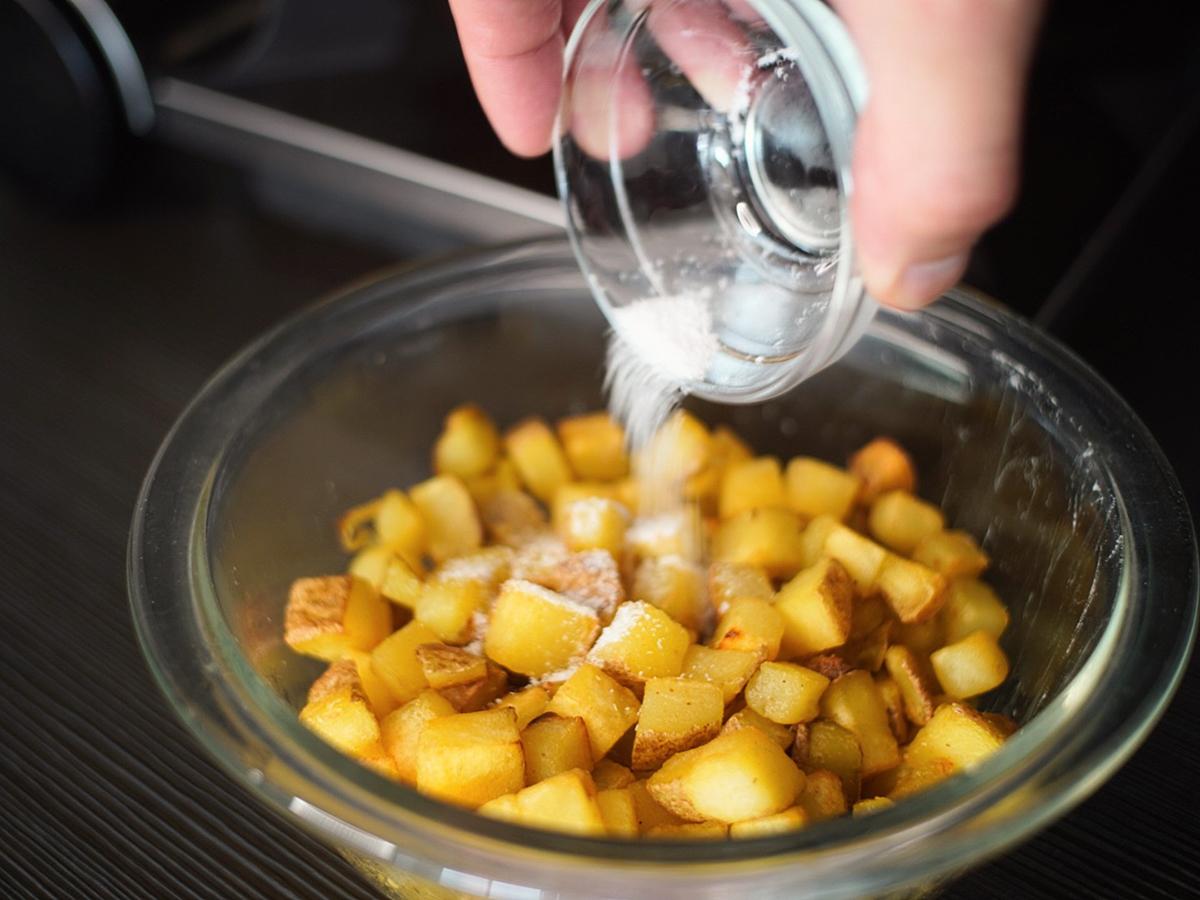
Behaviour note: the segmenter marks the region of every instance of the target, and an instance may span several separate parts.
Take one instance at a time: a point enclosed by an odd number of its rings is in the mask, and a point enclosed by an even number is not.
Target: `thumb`
[[[888,0],[837,0],[836,4],[861,50],[870,82],[870,97],[859,123],[854,149],[852,210],[860,264],[868,291],[885,304],[908,309],[920,307],[957,282],[965,269],[969,251],[981,233],[1007,211],[1015,198],[1018,174],[1021,113],[1026,73],[1041,9],[1039,0]]]

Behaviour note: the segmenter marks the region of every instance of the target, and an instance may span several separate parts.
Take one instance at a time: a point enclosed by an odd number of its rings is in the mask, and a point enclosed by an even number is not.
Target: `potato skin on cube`
[[[345,657],[332,663],[310,686],[307,695],[307,702],[311,703],[334,691],[348,685],[363,693],[376,716],[381,717],[392,711],[397,704],[387,687],[371,668],[369,654],[359,651],[348,651]]]
[[[830,683],[829,678],[797,664],[766,661],[762,663],[747,684],[745,691],[747,706],[766,718],[780,724],[789,725],[810,721],[818,717],[820,697]]]
[[[629,462],[626,450],[624,429],[607,413],[599,412],[568,417],[558,420],[557,432],[571,468],[580,479],[604,481],[614,481],[625,477],[629,471]]]
[[[626,598],[620,571],[612,554],[604,550],[593,550],[572,554],[548,568],[544,574],[546,586],[596,611],[602,625],[608,625],[617,609]]]
[[[621,683],[638,688],[649,678],[680,675],[684,657],[691,642],[687,630],[663,611],[647,603],[633,600],[619,606],[610,624],[602,631],[586,658]]]
[[[433,459],[434,471],[439,474],[449,474],[465,479],[484,474],[494,466],[499,456],[500,440],[496,425],[476,404],[464,404],[452,410],[445,419],[443,429],[434,446]]]
[[[484,653],[498,664],[514,672],[536,678],[561,670],[588,650],[599,631],[599,621],[595,611],[546,588],[528,581],[512,579],[504,584],[492,608],[490,622],[484,641]]]
[[[481,519],[492,539],[508,547],[519,548],[548,533],[549,529],[545,513],[530,494],[515,488],[500,488],[480,502]]]
[[[638,717],[632,754],[633,769],[641,771],[655,769],[676,753],[689,750],[714,738],[720,732],[724,711],[724,699],[720,688],[709,683],[681,678],[653,678],[646,681],[644,694]]]
[[[780,589],[776,597],[775,608],[782,618],[784,625],[782,648],[784,653],[790,657],[811,655],[844,644],[850,635],[855,587],[850,575],[838,561],[825,556],[814,565],[802,571]]]
[[[927,723],[934,713],[934,699],[938,686],[924,661],[904,645],[894,644],[888,648],[885,654],[885,667],[900,691],[906,716],[914,725],[921,726]]]
[[[563,717],[579,716],[586,726],[594,761],[602,759],[619,739],[634,726],[637,720],[640,703],[635,695],[594,665],[583,664],[557,690],[547,707],[547,711]]]
[[[425,522],[428,533],[430,555],[438,562],[476,550],[482,545],[483,530],[473,499],[461,480],[451,475],[438,475],[411,488],[410,495]]]
[[[786,471],[787,498],[791,508],[802,516],[810,519],[820,515],[828,515],[843,522],[852,509],[861,489],[861,482],[858,476],[823,461],[808,457],[794,457],[788,464]]]
[[[344,684],[307,703],[301,710],[299,716],[302,723],[328,743],[345,753],[354,756],[360,756],[380,746],[380,727],[377,719],[361,689],[354,684]]]
[[[346,575],[296,579],[291,586],[285,617],[284,635],[286,643],[296,652],[331,662],[340,658],[349,650],[370,651],[392,631],[392,609],[370,583],[353,576]]]
[[[551,503],[558,488],[574,479],[567,457],[555,434],[541,418],[531,417],[522,421],[507,432],[504,439],[505,448],[523,482],[532,494],[544,503]]]
[[[495,703],[495,707],[510,707],[516,712],[518,728],[523,729],[544,712],[550,700],[549,694],[545,688],[540,685],[532,685],[524,689],[506,694],[499,698]]]
[[[946,694],[955,699],[965,699],[982,694],[998,686],[1007,678],[1009,667],[1008,659],[991,633],[980,630],[952,644],[948,644],[930,654],[930,661],[938,681]]]
[[[684,820],[694,822],[715,821],[729,823],[758,818],[779,812],[793,805],[805,782],[804,776],[783,750],[758,729],[746,728],[718,736],[706,745],[673,756],[648,782],[649,791],[658,803]]]
[[[941,574],[919,563],[889,554],[884,560],[875,579],[875,588],[885,600],[902,623],[913,624],[929,620],[941,609],[945,601],[946,581]]]
[[[898,443],[888,437],[879,437],[869,442],[851,456],[848,466],[849,471],[861,479],[862,486],[859,498],[861,503],[869,505],[881,494],[893,490],[916,491],[917,480],[915,467],[910,456]]]
[[[524,786],[525,770],[524,756],[514,712],[509,707],[433,718],[426,723],[418,742],[417,787],[422,792],[459,805],[476,807],[501,795],[518,791]]]

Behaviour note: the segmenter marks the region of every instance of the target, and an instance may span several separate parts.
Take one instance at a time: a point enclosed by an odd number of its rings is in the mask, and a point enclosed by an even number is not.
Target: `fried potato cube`
[[[561,418],[557,424],[557,433],[571,467],[579,478],[603,481],[613,481],[625,477],[629,470],[629,461],[626,449],[624,429],[611,416],[603,412]]]
[[[873,588],[877,576],[889,552],[885,548],[866,537],[843,525],[837,525],[829,531],[824,543],[824,554],[833,558],[840,562],[853,579],[860,593],[866,595]]]
[[[777,723],[787,725],[810,721],[818,717],[820,697],[830,683],[829,678],[797,664],[766,661],[762,663],[750,679],[745,690],[746,705],[766,718]]]
[[[493,540],[510,547],[522,547],[548,532],[546,515],[535,499],[529,494],[517,488],[506,487],[498,489],[480,503],[480,515],[488,534]]]
[[[351,508],[342,514],[337,521],[337,530],[340,543],[346,552],[355,552],[365,548],[376,540],[375,517],[382,498],[376,498]]]
[[[889,723],[887,709],[877,686],[869,673],[862,670],[855,670],[833,681],[821,697],[821,716],[835,722],[855,735],[862,750],[862,775],[866,777],[895,767],[901,762],[898,745]]]
[[[510,578],[517,580],[531,581],[550,588],[556,569],[571,556],[565,545],[557,536],[551,533],[545,533],[515,549]]]
[[[996,730],[1006,738],[1012,735],[1017,730],[1018,726],[1017,722],[1011,717],[1005,714],[993,712],[983,712],[981,714],[985,720],[991,724]]]
[[[495,425],[483,410],[473,404],[463,404],[452,410],[445,418],[442,432],[436,440],[433,453],[433,465],[435,473],[452,475],[465,479],[484,474],[494,466],[499,456],[500,448],[500,437]]]
[[[689,646],[684,658],[681,677],[714,684],[721,690],[724,704],[729,704],[741,691],[757,667],[761,657],[758,651],[712,648],[697,644]]]
[[[861,480],[857,475],[817,459],[806,457],[795,457],[788,463],[786,471],[786,490],[788,503],[794,511],[809,519],[823,514],[843,522],[852,509],[861,489]]]
[[[416,784],[419,739],[427,723],[436,718],[454,715],[457,711],[451,703],[434,690],[424,690],[412,700],[385,716],[380,723],[383,745],[392,758],[400,780],[410,784]]]
[[[924,726],[934,714],[934,699],[938,686],[923,660],[904,645],[894,644],[887,649],[884,659],[887,670],[900,692],[905,714],[909,721],[918,726]]]
[[[866,634],[852,639],[846,645],[843,651],[846,655],[848,664],[853,668],[862,668],[876,673],[884,664],[884,655],[889,645],[890,638],[895,622],[890,617]]]
[[[382,587],[386,570],[390,561],[396,554],[391,548],[381,544],[373,544],[363,548],[357,552],[347,568],[347,574],[359,578],[368,582],[378,589]]]
[[[666,556],[672,555],[687,559],[697,559],[701,554],[704,529],[698,508],[689,504],[680,509],[635,519],[625,534],[627,548],[636,556],[642,558]]]
[[[976,631],[985,631],[998,639],[1008,626],[1009,618],[1008,610],[989,586],[973,578],[953,579],[948,588],[940,616],[944,627],[944,638],[947,643],[954,643]]]
[[[525,768],[523,751],[514,711],[508,707],[450,715],[429,720],[419,736],[417,759],[417,788],[423,793],[463,806],[476,807],[504,794],[518,791],[524,786]]]
[[[387,636],[392,628],[392,611],[388,603],[382,599],[375,587],[365,580],[346,575],[296,579],[291,586],[285,616],[284,639],[295,652],[333,662],[350,650],[369,651]]]
[[[726,466],[721,478],[718,505],[719,518],[728,519],[751,510],[763,508],[783,508],[787,506],[782,470],[778,458],[764,456],[745,461],[732,463]]]
[[[721,522],[713,536],[712,555],[716,561],[747,564],[760,567],[773,577],[790,577],[801,568],[801,537],[800,520],[794,512],[782,509],[757,509],[748,511]]]
[[[631,598],[651,604],[664,611],[680,624],[695,631],[701,631],[710,621],[708,600],[704,592],[703,571],[699,566],[679,556],[664,556],[643,559],[636,569],[631,589]]]
[[[477,583],[489,600],[494,597],[502,583],[510,577],[514,554],[513,550],[506,546],[489,546],[482,549],[446,560],[432,575],[431,580],[441,583],[470,581]]]
[[[744,563],[722,562],[714,562],[709,565],[707,584],[710,602],[719,612],[723,612],[725,606],[736,600],[748,598],[772,601],[775,593],[769,578],[762,568]]]
[[[648,780],[649,792],[662,806],[686,821],[696,822],[715,821],[729,823],[758,818],[779,812],[793,805],[805,782],[805,777],[781,748],[757,728],[744,728],[720,735],[705,745],[676,755]]]
[[[400,490],[389,490],[381,497],[375,513],[374,524],[377,542],[400,554],[415,567],[428,548],[429,533],[425,518],[415,501]]]
[[[886,809],[894,806],[894,801],[886,797],[879,796],[860,800],[853,804],[851,814],[856,817],[866,815]]]
[[[437,634],[421,623],[414,620],[389,636],[371,651],[371,666],[376,675],[382,680],[398,703],[404,703],[414,698],[428,686],[417,652],[418,646],[439,642]]]
[[[386,599],[409,610],[414,610],[418,599],[424,590],[424,582],[414,567],[400,554],[389,552],[389,557],[386,562],[379,587],[381,595]]]
[[[895,552],[906,555],[910,555],[921,540],[944,529],[944,516],[938,507],[919,499],[907,491],[893,490],[881,495],[871,504],[868,522],[869,530],[874,538]]]
[[[997,750],[1005,740],[1004,732],[982,714],[963,703],[955,702],[941,705],[926,725],[919,730],[905,751],[904,760],[907,767],[916,768],[930,765],[942,760],[949,761],[953,771],[969,769]]]
[[[721,733],[726,734],[746,728],[755,728],[763,732],[774,743],[782,749],[787,750],[793,745],[796,737],[796,729],[792,727],[771,721],[747,706],[729,717],[723,725]]]
[[[792,806],[779,813],[734,823],[729,826],[729,836],[734,839],[753,838],[785,833],[803,828],[811,822],[807,813],[802,807]]]
[[[710,822],[686,822],[675,824],[653,826],[645,832],[646,836],[661,840],[679,840],[683,841],[706,840],[723,840],[728,837],[729,827],[726,823]]]
[[[610,624],[603,630],[586,658],[623,684],[639,687],[649,678],[676,676],[682,671],[683,659],[691,642],[688,631],[665,612],[650,604],[634,600],[619,606]]]
[[[605,758],[596,763],[592,771],[593,778],[598,790],[620,789],[629,787],[636,779],[631,769],[612,760]]]
[[[640,833],[645,834],[658,827],[683,824],[684,820],[663,807],[650,793],[647,780],[638,780],[630,784],[627,789],[634,806]]]
[[[784,625],[782,650],[785,655],[791,657],[809,655],[844,644],[850,635],[855,587],[850,575],[842,564],[829,557],[824,557],[811,567],[803,570],[779,590],[774,607],[781,617]]]
[[[635,695],[595,666],[584,663],[558,688],[547,707],[547,711],[563,717],[577,716],[583,719],[590,742],[593,760],[601,760],[619,739],[636,724],[640,703]]]
[[[454,644],[464,643],[471,638],[473,629],[473,617],[485,609],[487,601],[486,589],[481,582],[473,580],[434,580],[427,583],[416,599],[414,610],[414,618],[432,630],[440,640]]]
[[[778,656],[786,625],[783,617],[778,609],[765,601],[752,598],[745,598],[732,602],[719,618],[710,642],[714,649],[748,651],[756,654],[760,659],[774,659]]]
[[[368,753],[380,744],[380,726],[364,692],[354,684],[344,684],[337,688],[326,692],[316,700],[308,702],[300,711],[299,716],[301,722],[328,743],[348,755],[359,756]]]
[[[884,560],[874,581],[876,589],[902,623],[915,623],[929,620],[940,610],[945,600],[946,580],[941,574],[919,563],[890,554]]]
[[[1009,667],[1008,659],[994,637],[989,632],[979,630],[954,643],[946,645],[930,654],[930,660],[938,681],[947,695],[955,699],[964,699],[984,693],[1000,685],[1008,675]]]
[[[475,502],[480,507],[501,491],[520,491],[522,486],[516,467],[508,457],[501,455],[491,470],[482,474],[463,479],[464,483]]]
[[[841,781],[845,797],[851,800],[859,796],[862,770],[862,749],[853,733],[832,721],[821,719],[809,724],[807,749],[801,767],[806,771],[822,769],[835,773]]]
[[[891,611],[881,596],[877,593],[873,593],[860,598],[853,604],[851,629],[850,634],[851,638],[861,638],[876,629],[891,617]]]
[[[925,537],[914,549],[912,559],[939,572],[948,579],[978,577],[988,566],[989,558],[979,547],[972,536],[962,531],[942,531]]]
[[[437,690],[461,684],[474,682],[484,679],[487,675],[487,661],[459,647],[454,647],[439,643],[420,644],[416,649],[416,655],[426,680],[430,687]]]
[[[897,442],[885,437],[870,441],[851,456],[848,467],[850,472],[860,478],[862,483],[860,502],[869,505],[878,497],[889,491],[898,490],[912,492],[916,490],[916,470],[911,458]]]
[[[521,690],[511,692],[499,698],[495,705],[496,708],[509,707],[516,712],[518,728],[523,729],[529,725],[532,721],[545,712],[550,700],[550,696],[547,690],[540,685],[532,685]]]
[[[451,475],[440,475],[420,483],[410,490],[410,495],[425,521],[429,538],[429,553],[437,563],[473,551],[481,546],[483,537],[482,526],[472,498],[461,480]]]
[[[615,555],[621,551],[629,518],[627,510],[615,500],[601,497],[590,497],[572,501],[563,507],[558,518],[557,532],[570,550],[576,552],[602,548]]]
[[[678,410],[663,424],[647,444],[635,454],[633,462],[635,473],[644,486],[648,482],[652,487],[673,485],[700,474],[709,467],[711,459],[711,435],[703,422],[685,410]]]
[[[840,523],[831,516],[824,515],[813,518],[803,529],[800,542],[800,560],[802,568],[808,568],[816,564],[822,557],[827,555],[824,548],[827,538],[836,528],[840,527]]]
[[[889,726],[898,743],[903,744],[907,742],[909,735],[909,724],[904,707],[903,698],[895,681],[885,673],[881,673],[875,676],[875,682],[886,709]]]
[[[478,813],[517,822],[528,827],[586,835],[601,836],[607,832],[601,809],[597,802],[597,792],[589,774],[581,769],[571,769],[517,791],[514,801],[492,802],[479,807]]]
[[[587,728],[582,718],[547,715],[536,720],[521,732],[521,739],[524,751],[526,784],[533,784],[572,769],[591,770],[593,762]]]
[[[940,615],[926,621],[908,624],[896,623],[892,630],[890,642],[902,644],[917,654],[926,657],[933,651],[945,643],[943,623]]]
[[[914,766],[906,763],[901,765],[896,771],[895,783],[888,795],[889,799],[898,800],[927,789],[955,774],[956,769],[950,759],[940,758],[925,764]]]
[[[840,816],[847,812],[847,802],[840,777],[834,772],[823,769],[816,769],[807,773],[803,790],[798,799],[798,806],[806,812],[809,822],[816,822]]]
[[[613,555],[604,550],[592,550],[570,555],[547,570],[544,574],[546,586],[594,610],[602,624],[609,624],[618,606],[625,601],[625,590],[619,569]]]
[[[633,769],[641,771],[655,769],[676,753],[689,750],[714,738],[721,730],[724,708],[724,699],[720,688],[709,683],[681,678],[651,678],[646,681],[643,700],[639,711],[632,754]]]
[[[822,675],[831,681],[852,670],[860,667],[853,664],[838,652],[827,652],[804,658],[802,662],[803,666]]]
[[[334,662],[310,685],[307,695],[307,702],[311,704],[328,694],[348,685],[365,695],[372,710],[377,717],[385,716],[395,708],[397,704],[387,687],[371,668],[369,654],[361,651],[348,651],[343,659]]]
[[[639,832],[637,812],[632,793],[626,787],[616,788],[600,788],[598,782],[596,799],[607,833],[611,836],[625,838],[636,838]]]
[[[588,651],[599,631],[599,622],[595,611],[553,591],[528,581],[511,579],[502,586],[500,593],[493,605],[484,642],[484,651],[489,658],[513,672],[536,678],[561,670]]]
[[[558,488],[550,505],[552,527],[557,531],[561,531],[567,508],[576,501],[597,499],[619,501],[616,489],[613,484],[591,481],[574,481],[563,484]]]
[[[550,504],[560,486],[573,480],[573,475],[565,453],[554,433],[542,419],[531,416],[508,431],[503,441],[509,457],[513,462],[523,482],[534,496],[545,503]]]

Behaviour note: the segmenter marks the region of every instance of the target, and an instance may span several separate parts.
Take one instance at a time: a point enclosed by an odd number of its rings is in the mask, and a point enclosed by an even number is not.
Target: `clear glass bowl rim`
[[[1057,383],[1072,385],[1078,409],[1102,410],[1106,429],[1122,438],[1119,453],[1110,448],[1105,464],[1124,525],[1124,573],[1111,622],[1075,679],[1000,751],[977,769],[871,817],[838,819],[790,835],[736,842],[645,843],[577,837],[508,825],[433,801],[369,771],[330,748],[300,725],[293,711],[252,668],[223,620],[207,564],[206,534],[211,493],[227,449],[262,400],[306,359],[367,328],[402,297],[409,312],[427,306],[424,295],[518,279],[532,271],[553,272],[588,296],[565,238],[490,249],[378,273],[291,317],[244,349],[214,375],[176,421],[152,464],[136,504],[128,548],[128,584],[136,630],[150,669],[176,712],[218,762],[270,806],[293,814],[322,837],[435,881],[462,872],[520,885],[545,883],[550,872],[570,886],[628,884],[684,897],[698,885],[726,878],[746,889],[778,887],[802,871],[807,884],[837,883],[840,873],[851,872],[859,891],[917,883],[980,861],[1032,834],[1083,800],[1129,757],[1162,714],[1184,671],[1197,626],[1197,543],[1183,491],[1154,439],[1123,400],[1074,354],[1015,315],[969,291],[953,290],[924,314],[951,326],[1013,337]]]

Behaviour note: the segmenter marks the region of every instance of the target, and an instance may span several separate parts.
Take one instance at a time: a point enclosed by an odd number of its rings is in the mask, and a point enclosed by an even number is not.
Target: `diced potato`
[[[750,459],[754,454],[749,445],[735,432],[726,425],[718,425],[711,430],[709,447],[710,463],[714,463],[723,468]]]
[[[853,605],[850,635],[853,638],[861,638],[877,628],[891,617],[890,609],[880,595],[872,593],[858,599]]]
[[[853,664],[838,652],[827,652],[804,658],[803,665],[807,668],[822,675],[830,681],[840,677],[848,672],[860,667]]]
[[[720,483],[720,488],[718,509],[720,518],[727,519],[751,510],[763,508],[783,508],[787,506],[782,471],[778,459],[771,457],[759,457],[748,461],[734,463],[725,467]]]
[[[636,838],[639,832],[637,812],[632,793],[626,787],[618,788],[601,788],[597,785],[596,801],[601,813],[608,836],[624,838]]]
[[[940,610],[945,600],[946,582],[943,576],[928,567],[901,557],[889,554],[882,563],[875,581],[875,587],[902,623],[916,623],[929,620]]]
[[[779,610],[765,601],[752,598],[744,598],[731,603],[718,620],[710,642],[715,649],[744,651],[754,653],[760,659],[773,659],[778,656],[785,629],[785,622]]]
[[[572,481],[561,485],[557,490],[550,505],[552,527],[559,532],[563,526],[567,508],[577,501],[599,499],[619,502],[615,486],[609,483],[593,481]]]
[[[770,580],[762,568],[742,563],[722,562],[715,562],[709,565],[707,586],[710,602],[720,614],[728,604],[740,599],[759,599],[772,602],[775,593]]]
[[[601,760],[619,739],[636,724],[640,703],[635,695],[595,666],[584,663],[557,689],[546,710],[562,717],[578,716],[584,720],[590,742],[593,760]]]
[[[611,622],[601,633],[588,655],[588,661],[599,667],[623,684],[640,687],[648,678],[676,676],[682,671],[683,659],[691,642],[688,631],[663,611],[649,604],[638,601],[630,601],[619,606]]]
[[[585,835],[600,836],[606,833],[605,821],[597,799],[596,789],[589,774],[581,769],[571,769],[519,790],[512,801],[502,798],[500,803],[493,801],[480,807],[478,813],[520,823],[525,826]]]
[[[840,816],[847,812],[847,802],[840,777],[832,771],[821,769],[816,769],[807,773],[803,790],[798,799],[798,805],[806,812],[809,822],[815,822]]]
[[[918,768],[934,764],[941,760],[949,761],[953,771],[969,769],[997,750],[1004,743],[1005,734],[981,714],[965,704],[955,702],[940,706],[926,725],[919,730],[905,751],[904,760],[907,767]]]
[[[859,477],[862,483],[860,502],[869,505],[882,494],[893,490],[916,491],[916,471],[912,460],[899,444],[888,438],[881,437],[870,441],[851,456],[848,467],[851,473]]]
[[[380,503],[380,497],[356,506],[348,510],[339,517],[337,524],[339,539],[344,550],[348,552],[354,552],[365,548],[376,540],[375,519]]]
[[[954,643],[944,646],[930,655],[930,660],[938,681],[947,695],[955,699],[964,699],[984,693],[1000,685],[1008,675],[1009,667],[1008,659],[994,637],[989,632],[979,630]]]
[[[631,769],[605,757],[595,764],[592,771],[593,779],[599,790],[619,789],[628,787],[637,779]]]
[[[728,837],[729,829],[728,824],[717,822],[684,822],[678,824],[653,826],[645,832],[647,836],[661,840],[679,840],[684,841],[707,840],[723,840]]]
[[[416,655],[426,680],[430,687],[437,690],[455,685],[477,681],[487,677],[487,661],[459,647],[454,647],[439,643],[420,644],[416,649]]]
[[[381,775],[392,780],[403,781],[400,777],[397,767],[389,754],[383,749],[381,744],[375,744],[371,749],[356,757],[360,763]]]
[[[787,498],[792,510],[809,519],[822,515],[828,515],[839,521],[844,520],[852,509],[861,487],[861,481],[858,476],[823,461],[807,457],[796,457],[789,462],[786,471]]]
[[[907,624],[898,623],[892,628],[891,642],[902,644],[919,655],[926,656],[945,642],[942,618],[938,616],[924,622]]]
[[[853,579],[860,593],[865,595],[871,590],[888,553],[886,549],[868,538],[843,525],[836,525],[827,535],[824,545],[824,553],[840,562]]]
[[[681,482],[700,474],[709,467],[711,456],[711,438],[707,427],[691,413],[679,409],[662,426],[645,446],[635,454],[634,470],[644,488],[675,490]]]
[[[477,583],[489,600],[495,596],[503,582],[510,577],[514,554],[513,550],[506,546],[492,546],[447,560],[433,573],[431,580],[439,582],[459,582],[468,581]]]
[[[299,716],[302,723],[328,743],[345,753],[355,757],[371,752],[381,741],[379,723],[363,691],[353,684],[344,684],[307,703],[301,710]]]
[[[451,475],[440,475],[420,483],[410,490],[410,495],[425,522],[428,533],[430,555],[438,562],[473,551],[482,545],[483,529],[472,498],[461,480]]]
[[[810,723],[808,727],[808,741],[805,759],[801,766],[806,771],[821,769],[831,771],[839,777],[846,798],[851,800],[859,796],[862,767],[862,752],[858,741],[853,733],[834,722],[822,719]]]
[[[640,558],[674,555],[687,559],[698,559],[703,545],[703,527],[699,511],[695,506],[689,504],[680,509],[637,518],[626,532],[627,549]]]
[[[545,533],[515,549],[510,575],[510,579],[530,581],[545,586],[549,586],[556,570],[571,555],[562,541],[553,533]]]
[[[524,786],[525,768],[523,751],[514,711],[508,707],[439,717],[429,720],[419,736],[417,760],[417,787],[422,792],[459,805],[476,807],[504,794],[518,791]]]
[[[523,547],[549,531],[545,513],[534,498],[523,490],[512,488],[499,488],[481,503],[480,510],[482,520],[491,539],[510,547]]]
[[[583,719],[577,716],[568,718],[551,715],[540,717],[521,732],[521,739],[524,750],[526,784],[533,784],[572,769],[591,770],[593,761],[588,733]]]
[[[417,656],[417,648],[423,644],[437,643],[439,639],[433,631],[421,623],[415,620],[393,633],[371,651],[371,666],[376,675],[382,680],[398,703],[404,703],[414,698],[428,687],[420,661]]]
[[[872,536],[895,552],[906,555],[911,554],[920,541],[932,534],[942,531],[945,523],[943,515],[938,507],[921,500],[907,491],[893,490],[879,496],[871,505],[868,523]]]
[[[573,475],[563,448],[548,425],[541,418],[531,417],[523,421],[507,432],[504,439],[505,447],[522,480],[532,494],[549,505],[560,486],[573,480]]]
[[[505,694],[509,688],[507,672],[487,660],[485,675],[475,680],[450,685],[439,689],[439,693],[445,698],[460,712],[472,712],[482,709]]]
[[[595,611],[602,625],[610,622],[616,609],[625,599],[625,591],[618,566],[612,555],[604,550],[593,550],[569,555],[550,566],[542,574],[543,582],[546,586]]]
[[[939,572],[948,579],[963,578],[976,578],[988,567],[989,559],[970,535],[962,531],[942,531],[925,537],[915,548],[912,555],[914,560]]]
[[[776,597],[775,608],[781,616],[784,626],[782,649],[786,657],[804,656],[842,645],[849,638],[852,621],[852,607],[855,588],[850,575],[840,562],[825,556],[814,565],[802,571],[780,589]]]
[[[599,630],[599,621],[595,611],[564,596],[532,582],[513,579],[504,584],[493,606],[484,642],[484,651],[488,657],[511,671],[536,678],[561,670],[588,651]]]
[[[796,730],[792,727],[771,721],[747,706],[730,716],[723,725],[721,734],[725,734],[747,728],[755,728],[763,732],[774,743],[782,749],[787,750],[792,746],[795,739]]]
[[[333,662],[309,687],[306,701],[310,704],[324,696],[349,684],[365,695],[372,710],[377,717],[385,716],[398,705],[384,683],[371,668],[369,654],[362,651],[348,651],[343,659]]]
[[[564,506],[559,522],[558,533],[571,551],[576,552],[602,548],[613,554],[619,554],[624,544],[624,536],[628,521],[628,514],[624,507],[615,500],[595,497],[577,500]]]
[[[631,592],[631,598],[652,604],[665,612],[682,625],[695,631],[703,630],[710,621],[710,609],[704,592],[703,571],[699,566],[679,556],[665,556],[643,559],[635,572]]]
[[[944,628],[944,638],[947,643],[954,643],[977,631],[985,631],[998,639],[1006,629],[1009,621],[1009,611],[989,586],[973,578],[954,579],[947,589],[941,617]]]
[[[536,718],[545,712],[550,700],[549,694],[545,688],[539,685],[532,685],[521,690],[509,693],[501,697],[496,703],[496,707],[509,707],[515,710],[517,718],[518,729],[524,729]]]
[[[888,673],[897,685],[902,698],[905,713],[909,721],[918,726],[925,725],[934,714],[934,696],[939,688],[924,662],[906,646],[894,643],[885,653],[885,663]]]
[[[820,696],[831,682],[825,676],[799,665],[767,661],[762,663],[746,685],[745,694],[747,706],[766,718],[777,723],[786,725],[812,721],[819,713]]]
[[[629,464],[623,428],[606,413],[598,412],[559,419],[557,426],[558,435],[571,467],[579,479],[592,479],[602,481],[612,481],[623,478],[628,474]]]
[[[822,557],[827,555],[825,551],[825,543],[831,533],[840,526],[839,521],[830,516],[818,516],[810,521],[803,529],[800,542],[800,562],[802,568],[808,568],[816,564]]]
[[[361,579],[368,582],[378,589],[382,586],[385,572],[389,562],[395,555],[391,549],[383,545],[374,544],[365,547],[357,552],[347,568],[347,574]]]
[[[755,728],[744,728],[722,734],[703,746],[676,755],[648,780],[648,786],[652,795],[661,805],[685,820],[694,822],[715,821],[730,823],[771,815],[793,805],[805,782],[804,776],[783,750],[762,732]]]
[[[904,763],[897,769],[895,783],[888,795],[889,799],[898,800],[927,789],[953,775],[956,770],[952,762],[944,758],[938,758],[924,764],[916,766]]]
[[[473,635],[473,617],[486,608],[487,596],[483,584],[473,580],[433,580],[426,584],[416,599],[414,610],[414,618],[432,630],[440,640],[454,644],[466,643]]]
[[[475,404],[464,404],[452,410],[446,417],[442,432],[434,445],[433,464],[435,473],[452,475],[465,479],[484,474],[494,466],[499,456],[500,440],[496,427],[490,418]]]
[[[509,458],[501,455],[491,470],[483,474],[464,479],[464,483],[475,502],[480,507],[502,491],[520,491],[522,485],[515,466]]]
[[[790,832],[804,827],[810,823],[809,815],[802,807],[794,806],[775,814],[734,823],[729,826],[729,837],[736,839],[762,837]]]
[[[647,780],[637,780],[628,786],[628,791],[634,806],[639,828],[639,832],[645,834],[656,828],[666,826],[683,824],[684,820],[663,807],[652,795],[649,790]]]
[[[424,582],[416,570],[402,555],[390,551],[384,568],[380,585],[380,592],[384,598],[409,610],[414,610],[418,599],[424,590]]]
[[[285,614],[284,636],[287,644],[296,652],[328,661],[335,661],[351,650],[369,651],[388,635],[392,628],[392,610],[368,581],[347,575],[296,579],[291,588]]]
[[[411,497],[400,490],[390,490],[381,497],[375,515],[375,530],[378,543],[390,548],[415,566],[428,548],[428,526],[420,509]]]
[[[855,670],[833,681],[821,696],[821,714],[850,731],[858,739],[862,752],[862,772],[865,777],[896,767],[900,761],[899,749],[888,720],[887,708],[871,675],[864,670]]]
[[[638,717],[632,754],[633,768],[637,770],[656,769],[674,754],[691,749],[712,739],[720,732],[724,710],[723,696],[720,688],[709,683],[681,678],[651,678],[646,681],[644,695]]]
[[[384,747],[393,759],[400,779],[411,784],[416,784],[419,740],[427,722],[437,718],[453,715],[458,711],[448,701],[434,690],[424,690],[416,697],[382,719],[380,725]]]
[[[896,623],[890,618],[871,631],[847,643],[844,649],[851,667],[865,669],[872,672],[878,671],[884,663],[884,655],[888,647],[891,634]]]
[[[856,817],[866,815],[886,809],[894,806],[894,801],[886,797],[873,797],[860,800],[853,804],[851,812]]]
[[[739,694],[760,662],[760,652],[753,651],[711,648],[693,643],[688,649],[683,660],[682,677],[714,684],[721,689],[724,703],[728,704]]]
[[[904,707],[903,698],[895,681],[885,673],[881,673],[875,677],[875,681],[886,710],[889,726],[898,743],[902,744],[906,743],[909,737],[909,724]]]
[[[713,537],[712,556],[715,561],[738,563],[761,567],[772,577],[790,577],[801,568],[801,532],[799,519],[795,513],[785,509],[755,509],[722,521]]]

